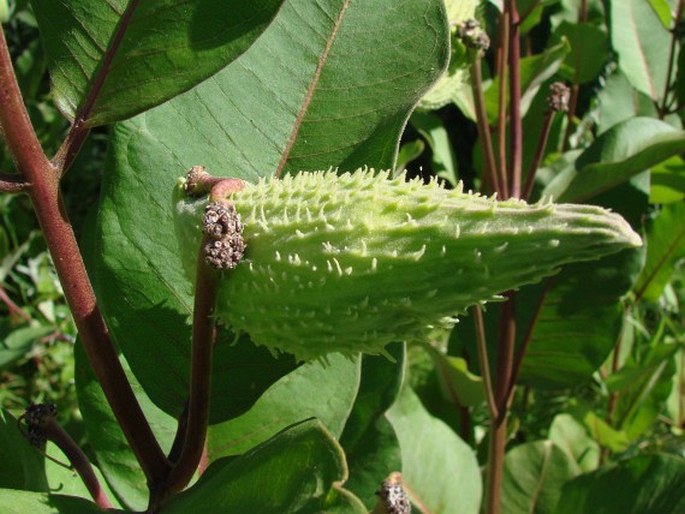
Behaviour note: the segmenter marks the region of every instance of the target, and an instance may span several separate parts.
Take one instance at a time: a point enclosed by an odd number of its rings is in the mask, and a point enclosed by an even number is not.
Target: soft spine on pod
[[[331,352],[380,354],[388,342],[421,338],[434,327],[447,325],[469,306],[493,299],[495,295],[555,273],[562,264],[592,259],[641,244],[640,238],[621,217],[597,206],[544,203],[529,205],[517,199],[501,202],[457,189],[447,190],[435,182],[427,184],[368,169],[338,175],[332,172],[301,173],[281,179],[263,179],[230,196],[244,226],[245,258],[221,280],[216,311],[221,321],[238,331],[247,332],[255,343],[294,354],[300,360],[317,358]],[[192,279],[202,234],[201,224],[207,199],[186,198],[181,180],[174,194],[176,225],[188,275]]]

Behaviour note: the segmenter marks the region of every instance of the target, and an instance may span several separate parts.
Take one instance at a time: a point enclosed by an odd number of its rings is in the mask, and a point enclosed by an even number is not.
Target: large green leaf
[[[188,92],[136,118],[116,126],[103,191],[95,263],[95,285],[113,335],[139,380],[155,403],[175,415],[181,412],[187,392],[190,332],[187,323],[192,303],[190,285],[184,275],[171,216],[171,192],[178,176],[192,165],[203,164],[216,174],[231,175],[248,179],[301,169],[354,168],[366,164],[380,168],[392,168],[400,134],[411,108],[444,67],[448,49],[448,30],[441,0],[383,0],[355,4],[349,0],[287,1],[270,27],[243,56],[224,70]],[[213,381],[220,390],[221,372],[228,376],[236,373],[232,355],[223,356],[217,347]],[[273,357],[256,354],[249,367],[267,371],[272,382],[278,378]],[[236,413],[212,410],[215,422]],[[212,400],[213,409],[226,409],[230,394],[224,401]],[[255,379],[254,371],[243,389],[250,390]],[[242,352],[242,341],[235,351]]]
[[[265,441],[287,426],[315,416],[335,437],[340,437],[358,391],[360,376],[361,357],[352,359],[336,354],[328,358],[328,364],[313,362],[305,364],[293,372],[287,375],[271,386],[248,412],[241,416],[222,423],[210,426],[207,445],[208,457],[210,461],[221,457],[239,455]]]
[[[402,456],[402,470],[403,480],[411,491],[412,500],[424,506],[433,514],[451,514],[457,512],[461,514],[474,514],[479,512],[482,492],[482,481],[477,461],[473,450],[463,441],[444,423],[428,414],[415,393],[408,387],[404,387],[397,402],[388,412],[387,416],[396,431],[400,444]]]
[[[594,80],[603,68],[608,57],[607,46],[607,35],[603,30],[589,23],[571,23],[563,21],[553,35],[559,38],[566,38],[570,44],[570,51],[561,65],[560,74],[565,80],[569,80],[575,84],[583,84]]]
[[[350,477],[345,486],[357,495],[370,510],[378,499],[376,493],[380,484],[391,472],[398,471],[401,467],[401,459],[399,445],[394,429],[385,417],[385,413],[395,401],[400,390],[406,356],[406,345],[398,343],[387,347],[394,361],[381,356],[364,355],[362,363],[362,371],[360,387],[354,406],[339,441],[344,448],[350,470]]]
[[[113,490],[131,509],[140,510],[146,509],[148,498],[148,490],[145,477],[124,435],[88,362],[82,346],[78,344],[75,351],[76,367],[76,384],[80,410],[83,416],[89,440],[94,450],[99,467]],[[122,363],[138,400],[142,407],[157,439],[165,450],[169,449],[174,438],[177,424],[175,420],[160,410],[151,402],[130,372],[126,363],[122,358]]]
[[[172,499],[164,509],[163,513],[216,512],[219,505],[222,512],[273,514],[328,512],[345,512],[351,514],[363,514],[367,512],[359,500],[347,493],[341,493],[339,487],[347,478],[347,468],[343,451],[333,436],[318,421],[310,420],[285,430],[249,453],[234,459],[222,459],[212,464],[193,487]],[[347,504],[345,509],[341,506],[343,502]]]
[[[599,461],[600,450],[597,442],[592,439],[583,425],[569,414],[565,414],[556,415],[550,427],[549,432],[549,439],[565,452],[572,460],[578,472],[588,472],[597,468]]]
[[[611,25],[610,29],[613,48],[618,54],[620,68],[634,87],[654,100],[659,100],[664,94],[670,44],[670,34],[664,27],[649,3],[643,0],[611,0]]]
[[[662,204],[676,202],[685,199],[685,159],[678,155],[676,155],[656,166],[651,169],[651,179],[650,202],[656,204]]]
[[[502,485],[502,512],[508,514],[552,514],[556,512],[557,506],[564,484],[575,476],[573,464],[565,452],[550,440],[527,443],[520,445],[507,452],[504,462],[504,473]]]
[[[663,291],[664,287],[669,280],[677,261],[685,256],[685,203],[677,202],[663,206],[657,217],[649,226],[647,237],[647,256],[645,265],[634,289],[636,296],[645,298],[652,301],[656,301]]]
[[[0,511],[5,514],[102,514],[103,511],[94,503],[81,498],[63,495],[56,495],[8,489],[0,489]],[[125,512],[120,510],[108,510],[107,512],[114,514]]]
[[[616,125],[596,139],[580,156],[573,167],[569,167],[557,176],[544,190],[543,196],[551,197],[560,202],[579,202],[585,200],[624,182],[631,177],[665,160],[675,154],[680,153],[685,145],[685,131],[677,130],[663,122],[654,119],[638,117],[627,120]]]
[[[30,491],[48,491],[48,485],[42,456],[38,450],[29,444],[28,439],[20,432],[17,420],[7,411],[0,409],[0,487],[10,489],[22,489]]]
[[[151,0],[112,0],[105,2],[86,2],[79,0],[33,0],[32,4],[40,27],[51,71],[54,99],[64,114],[73,119],[79,109],[85,110],[86,122],[91,126],[124,119],[160,103],[190,88],[218,71],[245,51],[271,22],[283,0],[264,0],[260,2],[213,0],[207,1]]]
[[[563,491],[559,504],[558,514],[571,514],[597,512],[604,514],[679,514],[685,511],[685,459],[671,455],[655,454],[636,457],[576,478],[567,484]]]
[[[636,116],[656,118],[658,114],[653,101],[646,95],[635,90],[622,72],[618,69],[607,77],[604,87],[597,93],[597,101],[599,105],[599,122],[597,128],[597,133],[602,134],[618,123],[627,120]]]

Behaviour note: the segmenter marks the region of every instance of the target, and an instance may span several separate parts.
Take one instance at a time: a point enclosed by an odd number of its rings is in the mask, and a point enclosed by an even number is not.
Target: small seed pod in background
[[[379,497],[378,503],[371,514],[411,514],[411,503],[402,483],[402,475],[398,472],[393,472],[382,484],[380,490],[376,493]]]

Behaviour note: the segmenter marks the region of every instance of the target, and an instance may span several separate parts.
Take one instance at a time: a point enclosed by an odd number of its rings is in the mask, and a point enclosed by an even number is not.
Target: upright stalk
[[[154,481],[166,476],[168,463],[148,424],[119,362],[118,356],[96,302],[94,293],[59,191],[59,181],[62,170],[49,162],[40,145],[25,108],[12,66],[4,34],[0,30],[0,123],[6,144],[13,157],[23,181],[30,183],[29,194],[72,315],[90,362],[117,419],[148,480]]]
[[[678,31],[679,22],[682,16],[685,3],[685,0],[679,0],[676,9],[673,26],[670,30],[671,34],[671,40],[669,50],[668,64],[662,102],[658,109],[659,118],[663,120],[669,111],[668,95],[670,90],[671,83],[675,59],[675,51],[679,36]]]

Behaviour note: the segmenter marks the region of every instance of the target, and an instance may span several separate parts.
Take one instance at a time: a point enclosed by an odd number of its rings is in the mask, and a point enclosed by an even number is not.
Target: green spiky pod
[[[494,295],[549,276],[565,263],[594,259],[642,243],[622,217],[594,205],[528,204],[519,200],[499,201],[459,190],[446,190],[435,182],[427,185],[367,169],[339,175],[329,172],[302,173],[279,180],[268,179],[247,185],[230,197],[244,224],[245,256],[236,268],[222,276],[217,301],[218,318],[235,330],[247,332],[255,343],[290,353],[305,361],[331,352],[379,354],[390,341],[419,339],[432,328],[449,323],[470,305],[493,299]],[[201,223],[207,199],[186,198],[181,182],[174,196],[177,229],[189,277],[193,277],[202,232]]]

